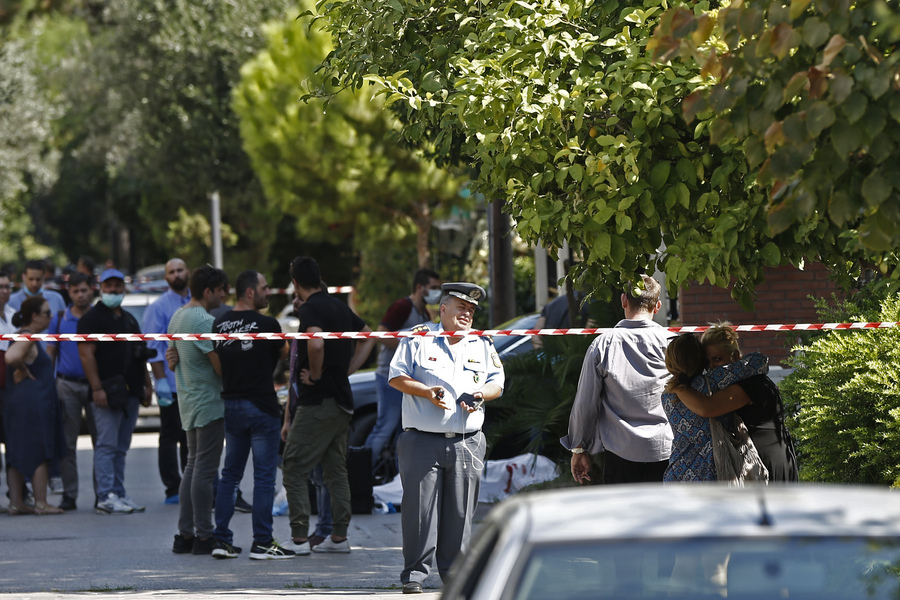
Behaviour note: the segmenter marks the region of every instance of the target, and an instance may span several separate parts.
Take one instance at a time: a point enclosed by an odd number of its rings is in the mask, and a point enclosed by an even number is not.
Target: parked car
[[[131,285],[130,290],[135,292],[150,293],[164,293],[168,288],[168,284],[165,279],[165,264],[158,264],[139,269],[131,279]]]
[[[591,488],[520,494],[495,507],[481,525],[468,551],[458,557],[441,596],[442,600],[571,600],[615,598],[696,598],[877,600],[900,597],[900,491],[856,486],[802,485],[735,488],[712,484],[595,486]]]

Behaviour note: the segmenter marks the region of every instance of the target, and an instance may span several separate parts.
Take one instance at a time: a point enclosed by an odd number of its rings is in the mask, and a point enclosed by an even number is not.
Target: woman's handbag
[[[747,428],[743,421],[737,414],[733,414],[733,431],[727,431],[718,418],[709,418],[713,449],[713,456],[717,472],[717,480],[735,486],[742,486],[748,482],[768,482],[768,471],[761,459],[750,436]]]
[[[106,392],[108,408],[112,410],[125,410],[128,404],[129,397],[126,380],[124,375],[118,375],[101,381],[102,388]]]

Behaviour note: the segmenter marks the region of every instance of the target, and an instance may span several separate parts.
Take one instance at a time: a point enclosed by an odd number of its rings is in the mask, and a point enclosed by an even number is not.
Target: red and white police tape
[[[419,337],[514,336],[536,335],[545,336],[568,335],[595,335],[610,331],[610,328],[567,328],[563,329],[533,329],[446,331],[351,332],[279,333],[240,333],[172,334],[158,333],[136,334],[0,334],[0,340],[20,341],[33,340],[51,341],[56,340],[83,342],[130,341],[152,340],[157,341],[179,340],[186,341],[209,340],[217,341],[236,340],[270,340],[293,339],[351,339]],[[737,325],[732,328],[740,332],[763,332],[885,329],[900,327],[900,322],[856,322],[850,323]],[[710,325],[667,327],[668,331],[675,333],[698,333],[708,330]]]
[[[355,286],[329,286],[327,290],[329,294],[350,294],[355,290]],[[67,289],[67,283],[63,282],[61,283],[46,283],[43,287],[46,289],[56,291]],[[269,291],[271,295],[283,295],[293,293],[292,288],[270,288]],[[157,288],[147,289],[139,289],[134,293],[141,293],[148,292],[153,293],[167,291],[168,285],[162,285]],[[18,284],[14,284],[12,289],[19,290],[22,286]],[[98,287],[96,284],[94,287]]]

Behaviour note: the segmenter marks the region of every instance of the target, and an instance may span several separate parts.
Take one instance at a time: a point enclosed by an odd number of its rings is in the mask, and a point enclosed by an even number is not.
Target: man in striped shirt
[[[214,349],[212,339],[170,341],[169,345],[177,350],[178,361],[174,368],[179,398],[178,406],[182,425],[187,435],[188,459],[179,490],[179,533],[174,536],[173,552],[180,554],[210,555],[214,548],[212,509],[215,492],[214,485],[224,441],[224,403],[221,397],[222,384],[219,358]],[[225,271],[206,265],[194,270],[191,276],[191,300],[175,312],[169,324],[168,333],[211,333],[214,318],[208,311],[219,307],[227,292],[228,283]]]

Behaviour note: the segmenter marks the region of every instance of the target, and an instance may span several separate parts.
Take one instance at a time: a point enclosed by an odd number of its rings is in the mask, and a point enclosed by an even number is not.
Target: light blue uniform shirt
[[[391,361],[389,379],[401,376],[407,376],[429,387],[440,386],[445,389],[445,400],[449,400],[451,409],[439,408],[426,398],[404,394],[402,402],[402,423],[404,428],[414,428],[421,431],[439,433],[473,433],[481,430],[484,420],[483,408],[473,413],[468,413],[459,405],[457,400],[461,394],[478,392],[486,383],[494,383],[502,389],[505,382],[504,370],[492,341],[488,338],[471,336],[463,338],[451,347],[449,337],[419,337],[402,339]]]
[[[189,290],[184,298],[170,289],[164,293],[147,308],[144,314],[142,326],[142,333],[167,333],[170,321],[175,312],[190,301],[191,297]],[[157,356],[147,361],[150,363],[161,362],[164,367],[166,378],[173,392],[177,392],[177,386],[175,374],[169,368],[164,356],[169,344],[165,341],[147,341],[148,348],[157,350]]]
[[[29,294],[24,287],[11,295],[7,305],[11,307],[16,311],[19,311],[24,300],[33,295],[41,295],[48,303],[52,316],[57,316],[59,312],[66,310],[66,305],[62,295],[55,291],[42,288],[37,294]]]

